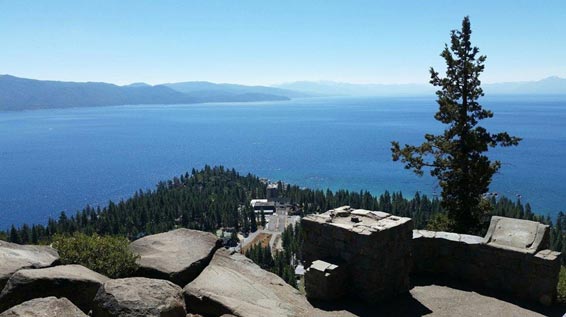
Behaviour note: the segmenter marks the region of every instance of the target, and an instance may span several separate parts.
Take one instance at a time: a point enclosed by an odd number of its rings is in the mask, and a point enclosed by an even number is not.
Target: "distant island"
[[[99,82],[74,82],[48,81],[28,79],[3,74],[0,78],[0,111],[12,111],[32,109],[107,106],[124,105],[161,104],[167,105],[215,102],[245,102],[268,101],[282,101],[300,97],[310,97],[310,94],[272,87],[225,84],[217,84],[206,82],[188,82],[157,85],[138,83],[122,86]]]

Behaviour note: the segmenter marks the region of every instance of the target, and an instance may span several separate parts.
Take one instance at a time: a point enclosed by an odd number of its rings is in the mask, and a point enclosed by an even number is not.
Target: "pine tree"
[[[264,229],[266,225],[266,219],[264,209],[262,208],[260,212],[260,219],[261,225]]]
[[[29,243],[31,239],[31,232],[30,228],[28,224],[24,224],[21,229],[20,232],[20,239],[21,239],[20,243],[23,244],[29,244]]]
[[[273,265],[273,261],[271,249],[270,245],[268,244],[263,253],[263,257],[262,261],[265,267],[267,268],[271,268]]]
[[[14,225],[12,225],[10,231],[9,241],[13,243],[17,243],[20,244],[21,242],[19,231],[16,229]]]
[[[405,145],[402,149],[398,142],[392,142],[393,160],[405,163],[405,169],[411,169],[418,175],[423,175],[423,168],[430,168],[432,176],[438,178],[442,193],[442,205],[451,221],[449,229],[458,232],[476,232],[479,228],[481,215],[489,210],[489,202],[481,198],[487,192],[493,176],[499,169],[502,164],[498,161],[491,161],[484,153],[491,147],[517,145],[520,139],[505,132],[492,134],[478,124],[481,120],[493,117],[493,113],[485,109],[478,103],[478,99],[484,95],[479,77],[484,69],[485,56],[478,56],[479,49],[472,46],[470,39],[472,33],[469,18],[465,17],[460,31],[455,30],[451,31],[451,46],[446,45],[441,55],[447,64],[446,77],[442,78],[432,67],[430,71],[431,77],[430,83],[440,89],[436,92],[439,109],[435,115],[435,119],[448,126],[442,135],[426,134],[424,143],[419,146]]]
[[[257,259],[257,263],[264,268],[265,249],[261,244],[257,244],[256,246],[258,250]]]
[[[257,221],[254,209],[250,209],[249,216],[250,214],[250,226],[251,232],[253,232],[257,231]]]
[[[36,244],[39,242],[39,238],[38,227],[34,225],[34,226],[31,227],[31,243]]]

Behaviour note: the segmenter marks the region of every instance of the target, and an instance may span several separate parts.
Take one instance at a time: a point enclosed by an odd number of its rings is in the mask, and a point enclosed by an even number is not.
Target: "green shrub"
[[[129,241],[125,237],[105,236],[100,236],[96,234],[91,236],[81,233],[75,233],[72,235],[55,235],[53,239],[53,247],[58,251],[63,264],[80,264],[92,270],[113,278],[128,276],[137,269],[136,261],[137,257],[128,249]]]
[[[559,275],[559,280],[557,288],[557,299],[559,303],[566,304],[566,267],[562,265]]]
[[[455,225],[454,221],[449,218],[446,213],[436,213],[430,218],[426,227],[427,230],[434,231],[440,231],[453,232],[455,227]]]

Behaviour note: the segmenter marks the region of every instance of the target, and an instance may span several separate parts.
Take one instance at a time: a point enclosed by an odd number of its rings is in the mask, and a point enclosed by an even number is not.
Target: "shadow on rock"
[[[473,292],[484,296],[493,298],[545,316],[554,317],[563,317],[566,310],[566,305],[560,305],[556,304],[551,306],[544,306],[541,304],[529,301],[518,299],[499,291],[483,288],[476,287],[464,282],[452,279],[442,278],[441,276],[421,275],[413,275],[411,280],[413,287],[430,286],[432,285],[443,286],[466,292]]]
[[[354,299],[347,299],[335,302],[327,302],[315,300],[308,300],[315,307],[321,310],[329,312],[336,312],[345,311],[350,313],[355,316],[365,317],[388,316],[424,316],[433,312],[410,295],[408,292],[407,294],[399,296],[395,298],[376,305],[369,305]]]

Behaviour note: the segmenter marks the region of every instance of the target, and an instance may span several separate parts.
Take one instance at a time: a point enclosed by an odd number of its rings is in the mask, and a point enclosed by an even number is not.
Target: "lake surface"
[[[443,126],[432,118],[437,107],[433,98],[357,98],[344,97],[306,99],[278,102],[157,106],[129,106],[13,112],[0,112],[0,229],[7,228],[10,224],[45,223],[50,216],[57,217],[60,211],[74,212],[87,204],[96,205],[130,196],[135,190],[151,188],[158,182],[205,165],[223,165],[243,173],[252,172],[259,176],[308,187],[359,190],[365,189],[377,194],[386,190],[401,191],[410,196],[419,191],[430,195],[440,191],[431,177],[418,177],[391,160],[390,141],[413,144],[421,143],[424,132],[440,132]],[[535,212],[554,215],[560,210],[565,210],[563,199],[566,193],[566,97],[499,97],[483,100],[483,105],[495,112],[495,117],[484,124],[494,132],[502,130],[524,138],[519,147],[494,150],[490,155],[503,161],[503,167],[494,180],[491,190],[511,197],[522,195],[523,202],[530,202]]]

